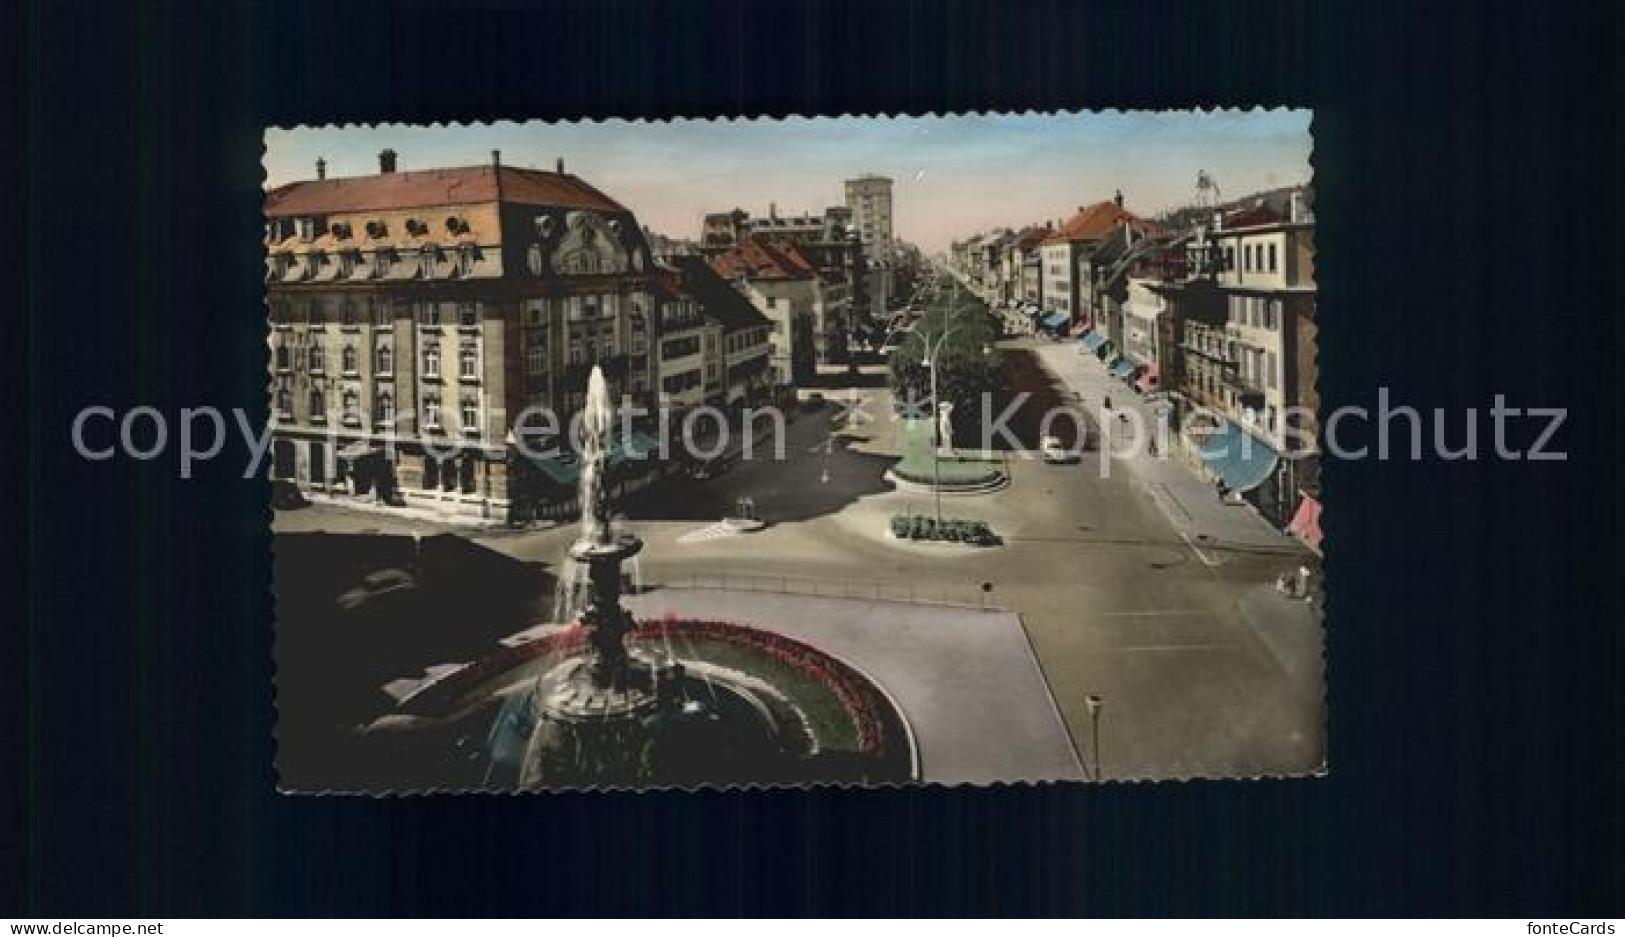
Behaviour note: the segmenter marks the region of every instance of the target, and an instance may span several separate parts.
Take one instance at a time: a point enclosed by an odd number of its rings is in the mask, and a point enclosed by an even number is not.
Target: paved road
[[[831,445],[830,408],[788,424],[785,462],[744,462],[728,475],[627,504],[631,525],[648,540],[640,571],[646,582],[715,584],[723,574],[824,585],[833,591],[978,601],[977,584],[992,581],[994,602],[1019,613],[1065,721],[1088,768],[1108,779],[1285,776],[1320,770],[1324,756],[1319,626],[1307,607],[1270,594],[1267,586],[1300,558],[1290,549],[1217,544],[1197,553],[1134,472],[1116,471],[1103,478],[1092,460],[1064,467],[1016,458],[1007,463],[1013,484],[992,496],[945,500],[944,514],[987,519],[1007,544],[990,551],[897,544],[884,533],[892,512],[934,510],[932,499],[895,492],[879,478],[889,464],[890,402],[884,387],[824,391],[829,399],[849,404],[853,393],[873,420]],[[558,562],[575,530],[573,525],[545,532],[473,535],[484,544],[525,559]],[[734,537],[679,538],[711,524],[742,495],[754,497],[768,529]],[[355,522],[326,507],[287,515],[287,525],[388,527],[374,517]],[[1085,696],[1102,697],[1097,754]],[[1016,342],[1011,353],[1031,352],[1029,343]]]

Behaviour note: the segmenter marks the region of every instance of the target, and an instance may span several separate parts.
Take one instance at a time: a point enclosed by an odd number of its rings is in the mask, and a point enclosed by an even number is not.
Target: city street
[[[1323,769],[1324,751],[1319,616],[1312,607],[1274,592],[1275,576],[1296,567],[1303,554],[1243,508],[1219,504],[1211,489],[1172,461],[1148,468],[1115,460],[1107,478],[1092,451],[1074,465],[1052,465],[1013,453],[1005,462],[1013,483],[997,494],[943,498],[943,515],[986,520],[1005,542],[993,549],[900,542],[888,536],[888,519],[897,512],[932,513],[934,497],[895,491],[881,476],[894,461],[892,408],[881,365],[873,365],[850,387],[825,387],[826,404],[788,422],[782,462],[773,461],[771,440],[715,479],[659,485],[623,505],[630,526],[648,541],[639,572],[645,584],[772,589],[803,593],[975,605],[983,601],[1018,613],[1086,770],[1113,779],[1299,775]],[[1088,400],[1110,385],[1096,362],[1083,359],[1071,343],[1004,342],[1008,355],[1027,355],[1064,373],[1051,399],[1080,393]],[[577,532],[569,523],[549,530],[470,532],[470,539],[518,558],[556,565]],[[391,530],[387,519],[328,506],[278,514],[278,529]],[[753,533],[724,532],[715,526],[744,497],[750,497],[767,528]],[[1198,544],[1189,537],[1189,516],[1208,517],[1212,533]],[[1086,697],[1099,697],[1098,751]],[[1157,482],[1161,470],[1185,474],[1188,486]],[[838,413],[854,409],[849,428],[832,430]]]

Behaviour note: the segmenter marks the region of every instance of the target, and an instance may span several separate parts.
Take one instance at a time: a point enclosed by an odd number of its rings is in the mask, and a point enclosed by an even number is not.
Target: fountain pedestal
[[[545,716],[570,723],[648,715],[660,706],[682,678],[682,667],[658,652],[627,650],[625,639],[634,626],[630,615],[620,604],[622,563],[642,551],[642,540],[625,533],[597,541],[584,539],[571,546],[570,557],[587,566],[589,571],[589,598],[579,622],[587,634],[588,652],[553,673],[538,688],[540,710]]]

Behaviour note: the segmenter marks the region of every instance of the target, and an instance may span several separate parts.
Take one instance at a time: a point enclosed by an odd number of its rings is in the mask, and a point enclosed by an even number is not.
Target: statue
[[[938,420],[938,441],[940,450],[952,453],[953,449],[951,416],[954,406],[951,402],[940,402],[938,406],[939,415]]]

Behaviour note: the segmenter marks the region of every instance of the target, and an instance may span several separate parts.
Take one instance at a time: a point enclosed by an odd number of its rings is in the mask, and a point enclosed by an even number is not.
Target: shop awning
[[[1070,322],[1070,318],[1069,314],[1062,312],[1051,312],[1043,317],[1042,321],[1043,327],[1054,330],[1063,328]]]
[[[639,431],[633,431],[622,436],[616,436],[609,441],[607,460],[609,465],[617,466],[629,461],[640,461],[658,455],[659,441],[649,434]],[[537,454],[531,455],[528,461],[543,472],[554,482],[566,486],[578,484],[580,474],[580,460],[577,454],[571,451],[561,451],[548,456]],[[546,451],[548,447],[545,442],[538,442],[534,444],[537,450]]]
[[[1157,389],[1159,375],[1157,365],[1149,365],[1135,381],[1136,388],[1142,393],[1151,393]]]
[[[1304,495],[1294,516],[1287,528],[1287,532],[1297,537],[1312,548],[1318,551],[1323,537],[1320,525],[1322,504],[1312,496]]]
[[[1092,353],[1097,351],[1107,340],[1105,336],[1098,332],[1091,332],[1084,335],[1081,341],[1085,350]]]
[[[1111,368],[1111,373],[1115,376],[1126,379],[1131,377],[1139,367],[1132,359],[1125,357],[1119,357],[1113,364]]]
[[[1279,457],[1275,450],[1231,421],[1225,421],[1196,449],[1202,460],[1230,490],[1240,493],[1255,488],[1267,479],[1278,463]]]

